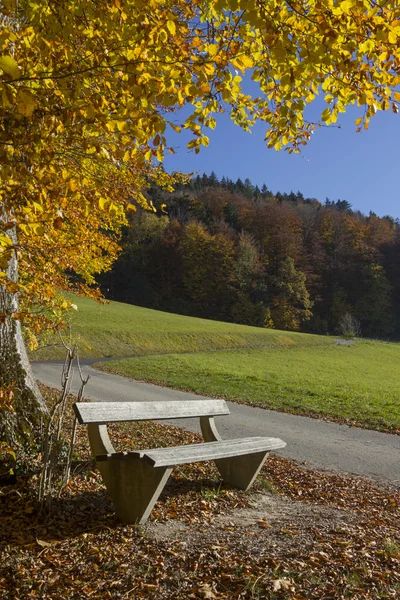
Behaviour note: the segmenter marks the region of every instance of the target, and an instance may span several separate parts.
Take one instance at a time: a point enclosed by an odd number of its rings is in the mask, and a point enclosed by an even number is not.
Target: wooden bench
[[[225,483],[247,491],[254,481],[270,451],[285,447],[286,443],[277,438],[257,437],[223,440],[217,430],[213,416],[230,414],[225,400],[197,400],[191,401],[141,402],[100,402],[74,403],[74,410],[79,423],[88,425],[88,435],[92,451],[106,487],[114,503],[117,515],[123,522],[132,524],[146,522],[175,465],[210,460],[214,460]],[[148,420],[165,420],[199,416],[204,443],[191,445],[124,452],[116,452],[110,440],[106,423]]]

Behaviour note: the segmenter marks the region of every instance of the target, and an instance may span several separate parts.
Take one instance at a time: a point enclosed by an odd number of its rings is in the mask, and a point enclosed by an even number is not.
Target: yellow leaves
[[[136,98],[138,98],[144,94],[142,87],[136,84],[135,84],[131,86],[130,91],[132,95]]]
[[[187,147],[189,149],[196,149],[199,145],[200,144],[199,139],[193,139],[188,142]],[[197,151],[198,153],[198,150]]]
[[[202,68],[207,75],[209,76],[213,76],[215,72],[215,68],[214,65],[208,62],[202,65]]]
[[[130,61],[137,59],[139,56],[141,51],[140,47],[135,47],[137,48],[127,50],[126,54],[125,55],[129,62]]]
[[[3,0],[3,4],[6,9],[10,11],[14,11],[16,8],[16,0]]]
[[[370,114],[375,115],[378,109],[378,105],[375,103],[373,103],[369,105],[368,112]]]
[[[0,247],[5,248],[11,248],[13,245],[13,243],[11,239],[7,235],[0,233]]]
[[[166,127],[166,123],[164,119],[162,117],[158,117],[154,122],[154,130],[159,133],[164,133]]]
[[[143,208],[147,210],[153,210],[153,212],[156,212],[156,210],[151,202],[149,204],[149,202],[141,192],[139,192],[135,194],[135,202]]]
[[[242,55],[236,59],[236,62],[244,69],[249,69],[254,67],[254,62],[252,58],[248,56],[244,55]]]
[[[217,54],[218,50],[219,49],[217,44],[208,44],[205,49],[211,57],[213,57]]]
[[[153,37],[157,37],[157,42],[163,44],[167,43],[168,39],[168,33],[166,30],[162,29]]]
[[[201,83],[199,87],[201,92],[201,93],[206,95],[210,93],[211,91],[211,86],[207,83]]]
[[[15,412],[15,409],[13,405],[14,401],[14,396],[13,385],[5,386],[3,382],[3,384],[0,388],[0,411],[4,411]],[[16,457],[15,453],[3,440],[0,444],[0,456],[5,453],[11,455],[16,461]]]
[[[199,90],[194,84],[189,84],[185,86],[185,92],[187,96],[192,97],[190,96],[195,96],[198,94]]]
[[[21,231],[27,236],[29,237],[33,234],[40,237],[44,235],[45,234],[45,230],[44,226],[40,223],[36,222],[32,223],[19,223],[18,226]]]
[[[339,5],[339,6],[333,8],[332,11],[333,15],[349,14],[353,6],[354,2],[354,0],[343,0]]]
[[[359,46],[359,49],[360,53],[369,55],[370,54],[375,50],[375,44],[373,40],[369,39]]]
[[[113,132],[117,127],[117,122],[115,120],[111,120],[106,123],[106,127],[108,131]]]
[[[126,120],[120,120],[115,119],[108,121],[106,124],[106,128],[111,132],[118,131],[123,132],[127,130],[129,128]]]
[[[122,207],[121,205],[117,205],[110,197],[100,197],[98,200],[98,204],[101,211],[104,211],[108,213],[112,219],[114,218],[122,212]]]
[[[212,118],[208,118],[205,122],[205,126],[206,126],[213,130],[215,129],[217,124],[216,119],[211,117]]]
[[[12,56],[8,55],[0,56],[0,68],[8,75],[14,79],[17,79],[20,75],[20,69],[16,60]]]
[[[105,210],[107,205],[108,205],[109,201],[109,199],[108,198],[100,197],[98,203],[99,201],[99,207],[101,210]]]
[[[20,290],[20,285],[17,283],[10,280],[9,279],[6,283],[6,285],[7,291],[11,293],[12,294],[18,293]]]
[[[166,25],[168,30],[172,36],[175,36],[176,32],[176,26],[174,21],[170,20],[168,20]]]
[[[322,112],[321,117],[322,121],[326,122],[330,117],[331,113],[331,109],[329,108],[327,108]]]
[[[36,100],[32,93],[19,89],[17,95],[18,113],[22,115],[27,117],[31,117],[36,106]]]
[[[203,128],[216,128],[215,114],[230,110],[234,121],[247,131],[260,118],[271,132],[267,145],[279,150],[288,145],[290,151],[306,144],[311,134],[304,121],[304,107],[318,97],[322,87],[328,107],[322,113],[322,122],[329,126],[351,103],[365,107],[366,118],[355,123],[362,127],[376,111],[391,108],[395,113],[400,99],[399,49],[400,25],[393,4],[380,3],[376,10],[363,0],[311,0],[304,3],[260,2],[241,0],[196,1],[110,0],[106,12],[102,3],[91,2],[86,18],[58,2],[64,27],[62,31],[46,2],[31,0],[27,15],[15,31],[5,25],[0,32],[0,119],[0,155],[8,181],[15,181],[12,190],[4,184],[0,189],[0,197],[12,196],[21,212],[21,230],[35,238],[31,221],[40,219],[52,244],[61,239],[66,246],[82,248],[82,253],[59,258],[64,272],[72,266],[89,278],[99,265],[104,266],[107,258],[99,258],[99,247],[105,248],[111,239],[102,237],[104,231],[117,231],[127,210],[126,200],[153,181],[160,182],[166,175],[155,171],[165,152],[174,152],[168,137],[183,128],[172,123],[176,109],[192,103],[193,111],[183,127],[194,135],[188,146],[197,152],[209,143]],[[252,91],[259,85],[261,99],[243,93],[241,80],[239,74],[252,69]],[[72,65],[79,66],[81,75],[69,79]],[[71,222],[77,237],[68,237]],[[53,209],[61,205],[65,218]],[[42,202],[44,211],[32,204]],[[297,13],[307,10],[307,18]]]
[[[5,109],[11,108],[13,106],[14,102],[13,92],[8,87],[4,87],[1,91],[1,103]]]
[[[329,108],[329,107],[324,110],[321,115],[321,120],[327,125],[331,125],[331,124],[336,122],[337,120],[338,107],[337,106],[332,108]]]
[[[120,132],[126,131],[128,128],[128,124],[127,122],[122,120],[117,120],[116,123],[117,127]]]
[[[73,178],[68,181],[68,185],[69,189],[73,192],[76,192],[79,188],[79,184],[77,180]]]
[[[164,158],[164,153],[163,146],[161,145],[157,147],[156,155],[157,159],[160,163],[163,162]]]
[[[90,120],[94,120],[96,117],[96,112],[93,106],[89,105],[91,106],[89,106],[85,108],[80,111],[82,115],[90,121]]]
[[[170,122],[169,121],[169,125],[175,132],[180,133],[182,128],[181,127],[181,126],[176,125]]]
[[[44,211],[43,206],[37,202],[33,201],[31,204],[32,209],[35,214],[38,213],[43,213]]]
[[[126,211],[130,213],[135,213],[137,210],[136,206],[130,203],[129,202],[126,206]]]

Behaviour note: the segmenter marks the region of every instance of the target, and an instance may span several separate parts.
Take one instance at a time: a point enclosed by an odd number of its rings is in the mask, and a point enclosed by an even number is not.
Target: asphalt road
[[[279,437],[287,443],[287,447],[279,452],[283,455],[304,462],[311,466],[366,476],[378,480],[389,482],[400,487],[400,436],[387,434],[329,422],[231,403],[228,403],[232,415],[217,418],[218,429],[224,438],[259,436]],[[85,398],[103,401],[144,401],[194,399],[200,399],[204,397],[151,384],[144,383],[94,370],[88,363],[82,366],[83,375],[90,375],[90,379],[85,389]],[[60,388],[61,362],[33,362],[33,369],[38,381],[53,387]],[[192,431],[199,431],[198,420],[193,419],[171,420],[171,424],[184,427]],[[75,373],[71,391],[76,391],[79,384],[79,375]]]

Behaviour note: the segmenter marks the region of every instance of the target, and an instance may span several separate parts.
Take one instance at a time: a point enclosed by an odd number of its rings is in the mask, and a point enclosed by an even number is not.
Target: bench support
[[[127,524],[141,524],[146,522],[166,483],[172,471],[172,467],[153,467],[147,464],[140,458],[133,459],[113,459],[97,462],[97,466],[100,471],[108,492],[114,504],[116,514],[120,520]]]
[[[139,457],[128,459],[110,458],[116,452],[109,438],[106,425],[88,424],[88,435],[92,453],[96,455],[111,455],[108,460],[97,461],[97,466],[102,476],[103,481],[114,504],[116,515],[124,522],[128,524],[140,524],[146,522],[168,479],[173,467],[154,467],[149,465]]]
[[[261,469],[269,453],[264,451],[260,452],[231,458],[216,460],[215,462],[224,482],[235,488],[241,489],[247,491],[253,483]]]
[[[233,487],[247,491],[253,483],[261,469],[269,453],[262,450],[262,452],[229,458],[216,460],[215,463],[219,471],[224,482]],[[222,440],[217,428],[213,417],[200,417],[200,425],[205,442],[220,441]]]

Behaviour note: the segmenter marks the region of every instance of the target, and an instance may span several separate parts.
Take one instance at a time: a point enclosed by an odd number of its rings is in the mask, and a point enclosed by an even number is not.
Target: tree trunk
[[[0,442],[5,442],[17,455],[18,462],[27,458],[34,447],[40,443],[39,434],[41,419],[47,412],[46,407],[33,375],[30,365],[22,335],[20,322],[11,316],[18,311],[18,294],[13,294],[4,287],[0,285],[0,390],[3,394],[3,399],[11,388],[13,395],[11,403],[13,410],[0,410]],[[7,274],[8,279],[16,283],[18,282],[18,263],[16,250],[13,249],[11,258],[8,263]],[[7,231],[13,242],[15,249],[17,240],[15,228]],[[0,476],[4,474],[4,466],[5,462],[3,459],[3,469],[0,464]],[[0,221],[4,219],[4,214],[0,214]]]

